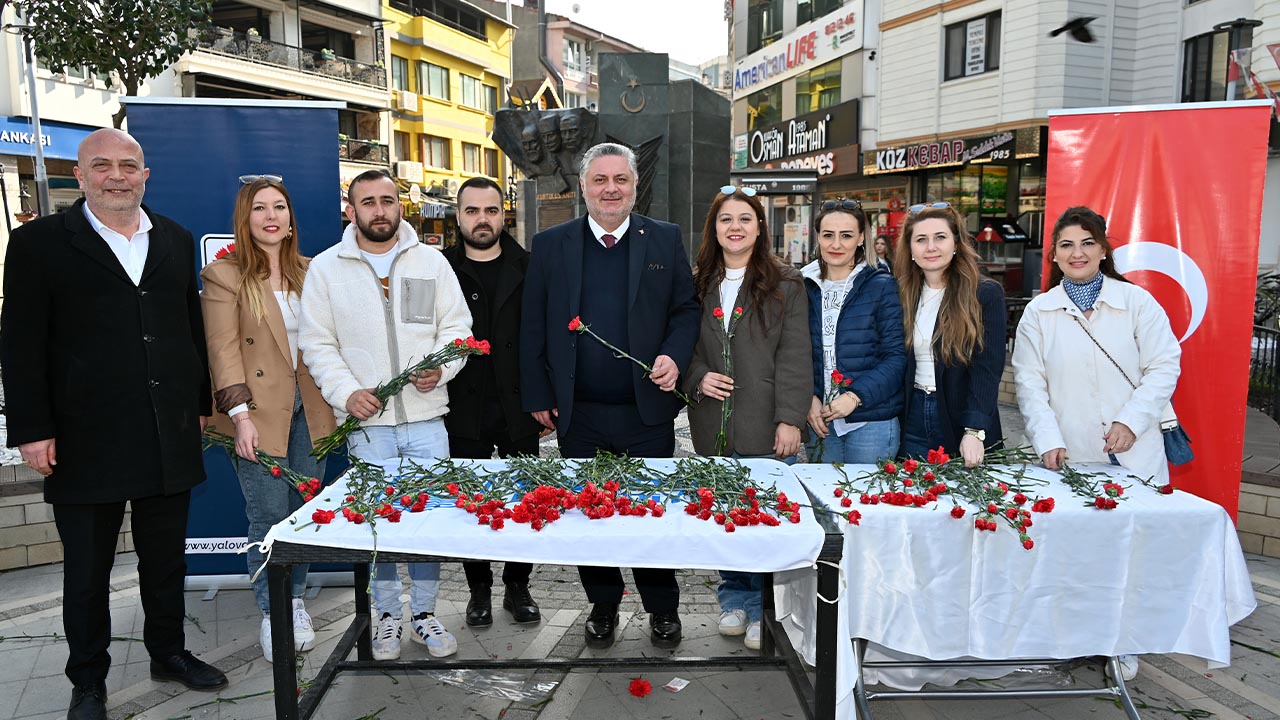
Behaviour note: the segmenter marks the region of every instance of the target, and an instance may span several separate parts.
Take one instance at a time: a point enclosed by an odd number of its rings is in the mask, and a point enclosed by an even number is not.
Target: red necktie
[[[604,244],[605,248],[612,248],[616,243],[616,238],[611,234],[604,234],[601,238]]]

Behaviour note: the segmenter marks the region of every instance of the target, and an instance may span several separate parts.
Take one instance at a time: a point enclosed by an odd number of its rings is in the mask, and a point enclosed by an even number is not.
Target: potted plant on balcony
[[[320,52],[321,58],[326,61],[332,61],[336,60],[336,54],[332,49],[328,48],[323,48]]]
[[[261,38],[260,33],[256,28],[252,27],[247,30],[246,35],[250,42],[261,42],[262,38]]]

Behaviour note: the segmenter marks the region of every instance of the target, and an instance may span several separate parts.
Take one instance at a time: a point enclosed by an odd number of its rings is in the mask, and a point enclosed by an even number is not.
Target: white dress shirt
[[[136,287],[140,282],[149,248],[149,231],[154,227],[148,216],[139,208],[139,222],[137,231],[130,238],[104,225],[91,211],[87,203],[83,207],[84,214],[94,229],[106,242]]]
[[[630,216],[628,215],[618,227],[611,232],[606,230],[588,214],[588,224],[591,231],[597,240],[603,247],[605,244],[602,238],[605,234],[612,235],[615,239],[615,243],[621,242],[623,237],[629,228]]]

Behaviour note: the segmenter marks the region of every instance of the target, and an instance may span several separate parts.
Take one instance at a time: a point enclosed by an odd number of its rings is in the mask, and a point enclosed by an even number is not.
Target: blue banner
[[[232,235],[232,216],[240,175],[279,174],[289,191],[294,208],[294,222],[303,255],[313,256],[339,241],[343,229],[339,209],[338,109],[343,103],[321,102],[221,100],[180,98],[128,98],[128,130],[142,146],[150,173],[144,201],[148,207],[188,228],[195,238],[197,263],[205,256],[209,262]],[[193,491],[188,526],[187,575],[239,575],[246,572],[245,556],[236,554],[248,535],[243,496],[227,453],[217,448],[204,453],[208,480]],[[342,463],[330,458],[329,477],[340,471]]]
[[[50,121],[41,121],[41,132],[43,152],[45,159],[76,160],[78,145],[86,136],[97,128]],[[22,156],[35,156],[33,124],[29,118],[17,117],[0,117],[0,154],[8,154]]]

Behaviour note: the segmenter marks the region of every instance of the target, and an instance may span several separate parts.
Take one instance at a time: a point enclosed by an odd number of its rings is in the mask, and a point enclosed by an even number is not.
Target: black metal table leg
[[[354,622],[358,624],[363,619],[365,625],[371,631],[362,633],[356,641],[357,658],[362,661],[369,661],[373,660],[371,644],[371,633],[374,626],[371,619],[370,592],[370,581],[371,569],[368,562],[358,562],[353,565],[353,577],[355,589],[355,615]]]
[[[274,695],[277,720],[298,720],[296,661],[293,635],[291,585],[292,565],[270,564],[267,569],[267,578],[271,616]]]
[[[849,641],[837,637],[838,627],[838,605],[834,602],[824,602],[821,598],[835,600],[839,595],[839,569],[829,562],[819,562],[817,566],[817,582],[816,615],[817,635],[815,639],[816,682],[815,693],[815,715],[819,718],[831,718],[835,716],[837,692],[837,666],[838,660],[837,643]]]
[[[761,591],[762,617],[776,617],[775,599],[772,573],[762,573]],[[761,622],[761,636],[760,657],[775,655],[775,641],[768,623]]]

